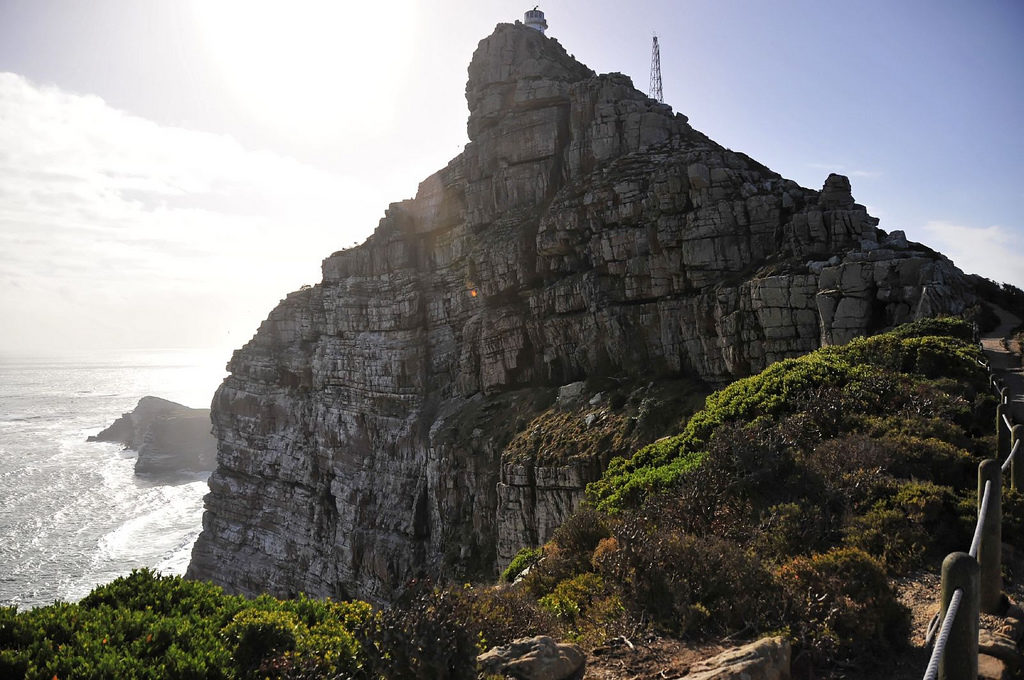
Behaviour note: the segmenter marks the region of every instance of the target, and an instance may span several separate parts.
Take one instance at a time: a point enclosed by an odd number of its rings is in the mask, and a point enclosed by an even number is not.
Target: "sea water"
[[[165,574],[182,574],[187,567],[192,547],[199,533],[208,474],[183,475],[172,479],[134,474],[136,453],[117,444],[85,441],[134,407],[140,398],[151,394],[193,407],[207,408],[223,375],[228,353],[190,350],[131,351],[111,357],[87,356],[59,359],[0,358],[0,606],[16,605],[21,609],[81,598],[97,585],[106,583],[139,567],[149,567]]]

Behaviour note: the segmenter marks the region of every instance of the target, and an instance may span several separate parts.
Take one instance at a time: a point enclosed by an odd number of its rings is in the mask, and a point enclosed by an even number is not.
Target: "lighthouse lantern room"
[[[524,24],[529,27],[539,31],[543,34],[548,27],[543,11],[540,11],[536,6],[531,10],[525,12],[524,19]]]

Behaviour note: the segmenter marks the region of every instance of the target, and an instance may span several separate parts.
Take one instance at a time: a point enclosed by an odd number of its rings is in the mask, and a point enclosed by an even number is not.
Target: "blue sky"
[[[302,284],[318,281],[320,259],[367,237],[390,202],[411,197],[420,181],[458,153],[466,141],[465,69],[479,40],[533,6],[492,0],[452,1],[383,0],[362,6],[323,1],[137,0],[5,0],[0,3],[0,313],[6,322],[0,352],[65,352],[81,349],[192,346],[229,349],[248,339],[276,301]],[[554,0],[543,4],[551,36],[597,72],[625,72],[642,91],[648,87],[651,34],[660,35],[665,101],[714,139],[813,189],[832,171],[850,175],[855,196],[890,230],[898,229],[952,257],[963,269],[1024,287],[1024,255],[1020,255],[1024,100],[1024,2],[861,1],[857,2],[714,0],[633,2]]]

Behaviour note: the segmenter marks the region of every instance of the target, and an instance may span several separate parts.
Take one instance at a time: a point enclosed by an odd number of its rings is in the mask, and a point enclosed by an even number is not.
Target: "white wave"
[[[95,586],[146,565],[170,573],[181,573],[187,565],[192,545],[200,530],[207,475],[195,475],[172,486],[134,475],[135,454],[116,444],[84,441],[134,406],[142,395],[151,394],[175,398],[160,391],[163,386],[183,393],[197,373],[184,362],[154,366],[136,358],[131,362],[78,365],[41,362],[14,366],[0,362],[0,399],[5,411],[0,420],[0,575],[0,603],[34,607],[58,599],[75,600]]]

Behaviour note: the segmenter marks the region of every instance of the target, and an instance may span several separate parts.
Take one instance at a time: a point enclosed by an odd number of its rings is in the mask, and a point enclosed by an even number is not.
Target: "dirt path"
[[[1020,344],[1012,337],[1012,331],[1022,323],[1020,318],[994,305],[993,309],[999,317],[1001,322],[998,328],[981,335],[982,348],[993,370],[1002,376],[1010,390],[1013,420],[1018,423],[1024,422],[1024,369],[1022,369]]]

